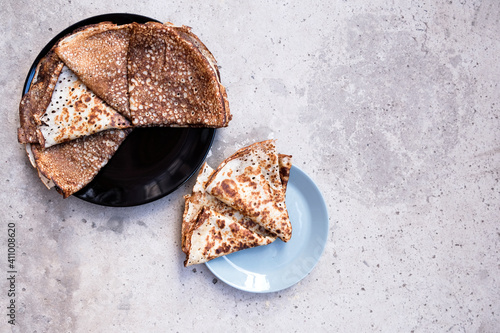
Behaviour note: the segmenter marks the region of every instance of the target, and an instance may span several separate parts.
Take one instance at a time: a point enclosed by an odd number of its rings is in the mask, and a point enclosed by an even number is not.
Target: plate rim
[[[327,231],[324,237],[322,238],[321,249],[317,254],[317,257],[314,258],[314,264],[313,264],[291,283],[286,283],[278,287],[265,290],[248,288],[235,283],[226,277],[221,275],[221,273],[217,272],[217,268],[212,265],[211,261],[206,262],[205,265],[217,278],[226,284],[236,289],[247,292],[259,294],[272,293],[281,291],[290,288],[298,283],[309,275],[319,262],[325,250],[328,240]],[[298,174],[305,179],[312,188],[319,196],[320,200],[319,203],[321,207],[319,207],[321,211],[319,214],[324,215],[323,224],[328,232],[329,228],[329,217],[326,202],[319,188],[309,175],[295,165],[292,165],[292,168],[290,172],[289,184],[294,182],[292,177],[293,173]],[[225,260],[228,266],[233,266],[229,259],[224,256],[216,259],[222,260],[221,259]],[[249,271],[246,269],[242,268],[243,271]],[[298,260],[297,256],[294,260]],[[262,273],[254,273],[258,275]],[[299,192],[301,192],[299,188]]]
[[[43,47],[33,61],[27,73],[23,87],[21,97],[25,95],[29,90],[35,74],[38,65],[41,60],[59,40],[76,29],[88,25],[109,21],[118,24],[124,24],[138,21],[141,22],[153,21],[163,23],[159,20],[146,16],[138,14],[122,12],[116,12],[112,13],[107,13],[91,16],[80,20],[70,25],[54,35]],[[83,197],[82,192],[92,183],[93,179],[84,187],[72,195],[72,196],[84,201],[90,203],[105,207],[132,207],[147,204],[160,199],[174,192],[185,184],[199,169],[207,157],[215,140],[217,128],[205,128],[209,130],[206,149],[200,160],[190,173],[186,175],[185,179],[175,186],[166,191],[148,199],[131,203],[118,204],[112,203],[104,203],[87,197]],[[108,162],[111,161],[112,157]]]

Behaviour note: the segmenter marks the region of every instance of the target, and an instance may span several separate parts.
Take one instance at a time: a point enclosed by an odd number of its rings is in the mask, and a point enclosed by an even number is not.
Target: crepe
[[[80,190],[92,180],[113,155],[131,130],[111,130],[105,131],[89,136],[84,137],[45,149],[36,144],[28,145],[28,154],[32,163],[38,171],[39,176],[48,188],[55,186],[58,191],[66,198]]]
[[[269,244],[270,240],[241,226],[233,216],[224,215],[209,208],[205,207],[198,216],[194,227],[187,236],[190,243],[186,255],[185,266],[202,263],[221,256],[252,247]]]
[[[190,241],[189,236],[195,226],[197,218],[203,208],[208,208],[225,216],[232,216],[236,223],[254,233],[258,234],[267,239],[270,243],[276,239],[276,237],[249,218],[244,216],[239,212],[220,201],[205,191],[206,182],[214,170],[205,162],[201,168],[199,173],[191,195],[184,196],[185,204],[181,234],[182,242],[182,248],[183,252],[187,253],[190,246]]]
[[[225,89],[221,84],[215,64],[215,60],[205,47],[190,31],[187,27],[176,27],[170,24],[164,24],[149,22],[145,24],[133,24],[132,33],[129,45],[128,62],[129,100],[130,118],[134,126],[177,126],[200,127],[223,127],[227,126],[231,118]]]
[[[128,120],[106,104],[83,84],[77,77],[58,57],[52,49],[40,62],[34,75],[29,91],[22,98],[19,109],[20,119],[20,126],[18,130],[18,142],[23,143],[38,143],[44,148],[84,136],[91,135],[100,131],[115,128],[127,128],[131,126]]]
[[[207,192],[251,219],[270,232],[276,235],[285,242],[291,240],[292,228],[287,212],[282,182],[280,177],[278,156],[273,139],[253,144],[240,150],[222,162],[209,178],[206,185]]]
[[[47,55],[40,60],[33,77],[29,91],[23,95],[19,107],[20,126],[18,129],[18,141],[21,143],[35,143],[39,142],[39,136],[38,125],[36,118],[41,116],[45,112],[51,101],[52,94],[64,64],[51,49]]]
[[[83,84],[69,68],[64,66],[61,71],[52,94],[51,102],[42,116],[34,115],[34,119],[38,125],[38,141],[42,147],[46,148],[54,145],[81,137],[91,135],[104,130],[116,128],[127,128],[131,126],[130,122],[116,111],[106,104]]]
[[[217,214],[227,220],[228,219],[237,226],[240,233],[244,232],[247,236],[242,242],[246,248],[269,244],[273,242],[277,237],[248,217],[209,194],[206,190],[206,183],[215,171],[205,162],[202,166],[199,172],[194,186],[192,194],[184,196],[185,200],[185,206],[181,231],[182,250],[186,253],[186,258],[185,265],[204,262],[215,258],[221,256],[241,250],[242,248],[235,246],[229,246],[224,251],[214,252],[210,253],[206,248],[213,248],[210,238],[214,237],[217,233],[226,234],[218,225],[210,225],[207,217],[203,217],[203,222],[200,222],[200,214],[207,210],[210,210],[210,217]],[[290,172],[292,158],[290,155],[278,154],[280,171],[279,172],[281,181],[283,185],[282,189],[285,195]],[[245,241],[250,235],[259,242],[255,243]],[[234,243],[236,235],[231,235]],[[211,228],[209,233],[206,228]],[[197,248],[194,252],[190,249]],[[203,234],[206,238],[202,239]]]
[[[128,117],[129,113],[129,107],[127,71],[127,56],[131,30],[129,25],[117,25],[107,22],[98,24],[87,26],[62,39],[56,46],[55,52],[62,60],[94,93],[119,112]]]

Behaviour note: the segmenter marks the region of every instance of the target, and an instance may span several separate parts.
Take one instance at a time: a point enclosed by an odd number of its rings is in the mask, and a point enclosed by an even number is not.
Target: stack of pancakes
[[[292,164],[290,155],[278,154],[273,140],[267,140],[242,148],[226,159],[214,170],[205,163],[199,173],[191,195],[185,195],[185,206],[182,227],[182,250],[186,253],[185,266],[207,262],[212,259],[245,249],[270,244],[278,238],[287,243],[292,237],[292,228],[285,202],[287,185]]]
[[[221,82],[215,59],[208,49],[188,27],[152,22],[121,25],[105,22],[81,28],[58,41],[38,65],[29,90],[23,97],[20,104],[20,126],[18,130],[18,141],[26,145],[28,154],[41,179],[49,187],[55,187],[65,198],[78,191],[92,180],[113,155],[129,133],[136,127],[166,126],[173,127],[226,127],[231,119],[226,91]]]

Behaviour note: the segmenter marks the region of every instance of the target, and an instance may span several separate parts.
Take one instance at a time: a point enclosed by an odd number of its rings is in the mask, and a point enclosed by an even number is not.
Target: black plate
[[[110,161],[88,185],[73,195],[79,198],[89,202],[105,206],[124,207],[144,204],[161,198],[175,190],[188,180],[202,164],[212,144],[215,134],[215,129],[205,128],[158,128],[136,128],[125,140]],[[39,62],[59,39],[80,27],[105,21],[110,21],[117,24],[125,24],[134,22],[143,23],[150,21],[158,21],[148,17],[132,14],[115,13],[91,17],[72,25],[61,32],[50,41],[42,50],[35,60],[30,70],[24,85],[23,93],[27,93]]]

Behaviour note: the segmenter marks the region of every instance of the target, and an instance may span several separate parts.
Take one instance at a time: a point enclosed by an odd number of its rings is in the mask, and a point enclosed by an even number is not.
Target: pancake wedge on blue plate
[[[235,154],[224,160],[207,181],[206,189],[208,193],[247,216],[267,230],[276,235],[284,242],[290,240],[292,233],[292,227],[289,219],[285,201],[285,193],[280,175],[280,168],[279,157],[273,139],[255,143],[239,150]]]
[[[181,230],[182,250],[186,253],[185,266],[202,263],[238,251],[248,248],[270,244],[276,240],[278,236],[273,232],[276,228],[264,227],[242,211],[227,204],[208,192],[207,183],[213,178],[217,171],[213,169],[205,162],[201,168],[191,194],[185,196],[185,208]],[[291,155],[277,154],[278,179],[283,197],[285,196],[291,165]],[[225,166],[224,162],[219,168]],[[269,184],[262,184],[268,187]]]

